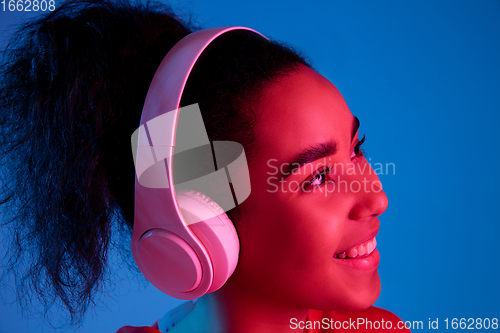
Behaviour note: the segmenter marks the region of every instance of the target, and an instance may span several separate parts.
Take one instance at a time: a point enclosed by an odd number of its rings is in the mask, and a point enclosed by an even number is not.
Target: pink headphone
[[[141,124],[131,137],[136,169],[134,227],[132,237],[132,253],[139,268],[147,279],[162,292],[180,299],[193,299],[217,290],[224,284],[234,271],[238,260],[239,241],[235,228],[225,212],[245,200],[250,195],[250,183],[244,150],[239,143],[217,141],[209,143],[197,104],[180,108],[183,91],[194,64],[210,43],[227,31],[244,30],[260,34],[254,30],[242,27],[228,27],[206,29],[192,33],[180,40],[166,55],[155,74],[147,94],[141,118]],[[173,155],[210,145],[216,164],[226,148],[237,149],[238,153],[235,159],[207,175],[183,183],[174,189]],[[198,186],[202,181],[210,186]],[[213,201],[208,195],[217,200]]]

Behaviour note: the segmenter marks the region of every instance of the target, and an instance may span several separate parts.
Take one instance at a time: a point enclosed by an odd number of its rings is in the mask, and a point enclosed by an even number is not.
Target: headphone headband
[[[141,119],[141,124],[169,111],[178,109],[187,80],[195,64],[205,49],[218,37],[228,32],[236,30],[243,30],[250,31],[263,36],[255,30],[243,27],[222,27],[220,28],[210,28],[194,32],[188,35],[175,44],[162,61],[153,78],[145,103]]]

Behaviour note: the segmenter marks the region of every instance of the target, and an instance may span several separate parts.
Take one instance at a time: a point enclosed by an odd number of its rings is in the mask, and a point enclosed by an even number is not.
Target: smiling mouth
[[[375,250],[377,243],[375,237],[373,237],[373,238],[346,251],[339,253],[335,255],[335,258],[344,259],[353,259],[364,258],[368,256]]]

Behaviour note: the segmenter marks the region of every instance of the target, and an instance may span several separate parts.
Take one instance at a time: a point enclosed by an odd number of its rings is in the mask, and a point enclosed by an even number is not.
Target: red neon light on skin
[[[377,270],[379,255],[376,249],[369,257],[358,259],[334,259],[335,254],[367,241],[378,233],[379,223],[377,216],[385,212],[388,202],[384,191],[357,192],[345,191],[331,193],[291,191],[270,193],[267,181],[269,169],[268,160],[276,158],[280,166],[308,147],[334,140],[337,145],[336,154],[329,157],[332,163],[350,163],[357,135],[352,139],[353,117],[340,93],[327,79],[309,68],[303,68],[269,87],[253,109],[256,115],[255,132],[260,147],[258,158],[250,159],[249,166],[252,188],[250,196],[241,206],[242,213],[241,220],[235,224],[241,243],[240,257],[235,273],[221,289],[200,298],[194,309],[174,330],[190,327],[211,328],[215,331],[247,332],[266,331],[280,332],[289,330],[290,318],[305,319],[310,309],[357,311],[369,308],[379,296],[380,280]],[[342,180],[380,182],[373,171],[340,176]],[[312,177],[298,170],[285,181],[305,182]],[[361,156],[354,161],[363,169],[367,161]],[[307,169],[316,168],[315,162],[311,162]],[[372,168],[367,164],[365,170]]]

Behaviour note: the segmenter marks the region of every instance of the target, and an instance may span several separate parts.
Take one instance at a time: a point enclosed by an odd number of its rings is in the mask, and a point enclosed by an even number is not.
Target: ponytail
[[[192,29],[183,23],[163,4],[132,5],[116,1],[86,0],[67,2],[51,13],[22,27],[12,39],[4,53],[0,71],[0,135],[2,171],[0,201],[2,205],[3,221],[12,238],[10,249],[4,260],[4,274],[15,272],[19,300],[27,301],[31,291],[37,293],[45,309],[56,303],[62,303],[69,312],[72,324],[79,322],[98,288],[106,270],[106,258],[110,242],[112,223],[117,222],[131,229],[133,221],[134,168],[130,148],[130,135],[138,126],[144,100],[151,80],[160,62],[171,47]]]

